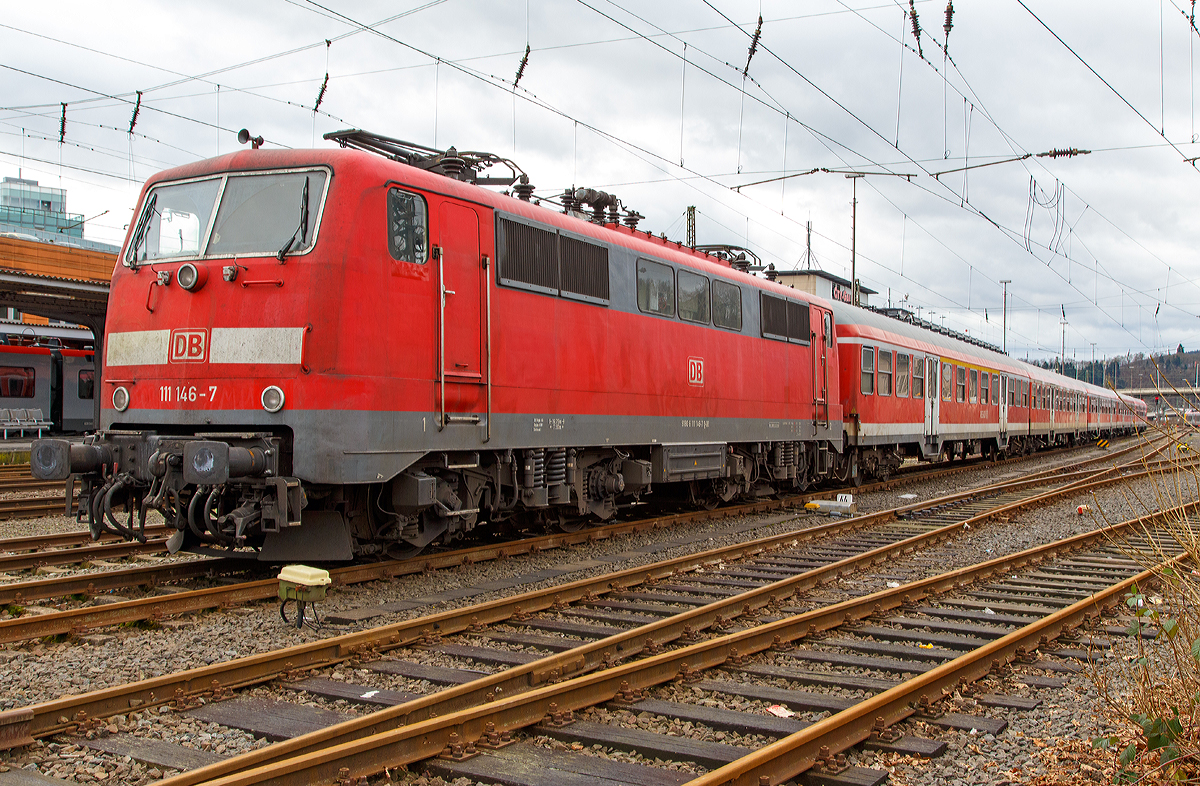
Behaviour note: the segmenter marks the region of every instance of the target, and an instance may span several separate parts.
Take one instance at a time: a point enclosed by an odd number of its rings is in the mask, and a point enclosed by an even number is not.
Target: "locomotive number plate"
[[[160,390],[160,403],[175,404],[182,406],[190,404],[211,402],[215,400],[219,387],[215,385],[206,386],[186,385],[161,385]]]

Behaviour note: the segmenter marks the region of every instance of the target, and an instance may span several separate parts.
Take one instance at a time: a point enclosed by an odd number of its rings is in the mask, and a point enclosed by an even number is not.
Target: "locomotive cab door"
[[[436,252],[438,268],[439,306],[439,430],[451,424],[484,424],[485,411],[490,409],[488,378],[488,365],[485,361],[489,300],[486,258],[481,253],[479,214],[472,207],[445,201],[439,208],[439,246]]]
[[[812,321],[814,325],[811,346],[814,350],[813,354],[815,366],[813,377],[814,425],[829,426],[829,411],[828,390],[829,386],[828,361],[834,338],[831,312],[814,308],[818,318]]]
[[[938,438],[938,427],[940,411],[940,397],[938,388],[940,383],[940,359],[930,356],[925,358],[926,363],[924,413],[924,433],[927,445],[936,453]]]

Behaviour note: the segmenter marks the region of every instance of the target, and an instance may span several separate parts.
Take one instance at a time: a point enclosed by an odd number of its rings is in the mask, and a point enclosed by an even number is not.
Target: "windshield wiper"
[[[309,177],[306,175],[301,197],[299,227],[292,235],[276,255],[282,265],[285,255],[294,247],[298,234],[301,248],[306,241],[309,216]]]
[[[136,226],[129,250],[126,255],[126,262],[133,266],[137,265],[137,253],[146,238],[146,234],[151,217],[153,216],[158,194],[154,192],[151,196],[144,209],[143,213]]]

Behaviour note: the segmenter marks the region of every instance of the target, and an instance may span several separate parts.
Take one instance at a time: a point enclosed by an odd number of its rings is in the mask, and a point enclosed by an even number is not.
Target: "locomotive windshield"
[[[302,253],[314,244],[320,204],[325,192],[327,173],[321,169],[301,172],[228,174],[200,180],[155,186],[149,193],[124,259],[127,265],[186,257],[214,257],[256,255],[275,255],[282,261],[285,255]]]

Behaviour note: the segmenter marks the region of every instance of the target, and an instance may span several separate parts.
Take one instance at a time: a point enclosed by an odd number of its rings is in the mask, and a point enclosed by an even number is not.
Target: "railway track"
[[[937,543],[992,516],[1007,514],[1119,478],[1060,481],[1056,490],[1040,494],[1022,493],[1020,486],[1032,487],[1037,481],[1024,481],[958,495],[962,519],[952,524],[896,518],[934,507],[945,513],[948,499],[836,522],[800,532],[694,555],[491,603],[337,637],[279,651],[27,707],[27,733],[39,736],[91,726],[97,719],[169,700],[182,707],[199,695],[223,694],[229,688],[259,683],[283,675],[425,642],[432,645],[453,634],[472,634],[483,626],[524,625],[529,615],[581,614],[594,628],[615,627],[604,615],[651,617],[642,625],[582,644],[567,653],[513,667],[490,678],[499,682],[474,684],[454,694],[464,706],[521,692],[537,686],[586,674],[672,642],[690,639],[707,630],[719,630],[736,620],[776,611],[808,590],[848,573]],[[660,607],[654,615],[636,605],[661,605],[662,598],[638,598],[636,594],[695,596],[666,618]],[[719,571],[738,559],[759,561],[746,578]],[[680,583],[707,586],[716,597],[701,599],[701,590],[669,586]],[[614,612],[611,603],[636,604],[634,608]],[[403,722],[412,723],[418,716],[406,711]],[[370,717],[386,723],[381,712]],[[986,505],[981,497],[994,496]]]
[[[91,629],[160,618],[276,597],[279,582],[273,577],[232,584],[70,609],[0,620],[0,644],[62,634],[78,634]],[[344,586],[541,551],[694,521],[765,512],[786,505],[799,506],[815,495],[807,495],[784,501],[765,501],[713,511],[693,511],[661,518],[615,524],[576,533],[563,533],[406,559],[338,567],[330,571],[335,586]],[[196,578],[230,570],[252,571],[258,566],[233,560],[201,560],[79,576],[68,576],[0,585],[0,604],[17,604],[70,594],[92,595],[130,586],[150,586],[184,578]],[[991,503],[963,503],[963,499],[991,493],[986,487],[851,520],[859,526],[896,517],[931,516],[930,521],[943,525],[965,510],[972,510]],[[1035,473],[1022,480],[998,485],[1008,493],[1024,494],[1029,489],[1052,482],[1063,483],[1092,477],[1086,470],[1057,468]],[[86,547],[93,560],[139,546],[153,554],[156,541],[145,544],[114,544]],[[43,554],[53,557],[60,552],[40,552],[36,555],[15,555],[12,560],[28,566]],[[1112,459],[1111,455],[1070,465],[1080,467]],[[1161,464],[1144,471],[1158,471],[1171,465]],[[1102,470],[1109,475],[1122,467]],[[1143,456],[1126,469],[1146,460]],[[940,513],[946,507],[954,508],[947,514]],[[8,559],[0,555],[0,567]]]
[[[787,606],[790,578],[616,634],[592,631],[593,641],[428,695],[396,698],[394,706],[169,779],[168,786],[337,783],[352,784],[361,776],[424,761],[431,773],[476,781],[531,784],[581,782],[579,774],[624,779],[629,767],[548,752],[528,744],[508,748],[519,729],[565,741],[578,751],[596,745],[639,752],[666,761],[697,761],[714,770],[686,782],[695,786],[781,784],[814,767],[828,777],[846,770],[837,754],[858,743],[919,755],[938,755],[932,741],[900,737],[891,728],[914,716],[934,726],[1000,733],[1004,725],[984,715],[947,712],[945,705],[956,690],[973,704],[1022,707],[1020,698],[974,694],[971,684],[989,675],[1002,674],[1014,661],[1054,669],[1063,657],[1086,658],[1106,641],[1085,632],[1136,583],[1150,580],[1153,573],[1111,542],[1119,534],[1151,564],[1182,547],[1156,525],[1165,517],[1195,509],[1193,504],[811,610]],[[757,750],[685,739],[574,716],[578,712],[608,706],[598,717],[648,713],[778,738]],[[788,725],[774,717],[718,709],[695,702],[646,695],[672,682],[706,695],[783,705],[797,717]],[[475,620],[475,635],[497,643],[514,639],[495,621]],[[551,631],[582,601],[560,596],[545,623]],[[858,773],[842,783],[881,783],[887,772]],[[725,633],[720,622],[732,611],[740,618],[735,630]],[[789,688],[770,687],[748,677],[787,681]],[[352,696],[362,686],[344,685],[344,696]],[[385,672],[387,660],[365,665]],[[320,695],[320,685],[296,686]],[[863,668],[885,677],[862,677]],[[449,648],[433,639],[425,646]],[[712,637],[695,641],[702,629]]]
[[[134,555],[163,553],[168,529],[163,526],[147,526],[146,532],[156,547],[122,541],[108,535],[95,544],[87,531],[38,537],[0,539],[0,573],[74,564],[95,560],[114,560]],[[145,566],[133,571],[120,571],[93,577],[82,583],[70,576],[0,586],[0,604],[37,600],[84,592],[89,593],[149,585],[171,580],[173,568]],[[761,500],[754,503],[723,507],[714,513],[702,512],[663,516],[640,522],[624,522],[584,530],[571,536],[529,541],[528,548],[547,548],[609,537],[650,526],[666,526],[684,521],[745,514],[795,506],[814,499],[834,494],[836,489],[793,496],[780,500]],[[886,481],[868,484],[856,489],[844,489],[861,493],[889,489],[967,472],[984,462],[979,460],[900,474]],[[1061,467],[1033,473],[1028,477],[1039,477],[1113,460],[1142,449],[1143,443],[1134,439],[1131,444],[1110,453]],[[479,558],[475,551],[468,549],[436,554],[438,568]],[[410,572],[401,568],[407,561],[379,562],[371,575],[375,578],[387,578]],[[987,466],[1000,466],[1023,461],[1023,457],[1013,457]],[[1060,449],[1039,455],[1046,457],[1073,449]],[[526,553],[520,548],[505,554]],[[97,545],[104,545],[103,551],[94,551]],[[220,569],[213,566],[203,572]],[[230,559],[226,565],[237,564]]]

